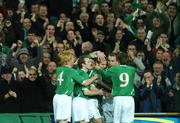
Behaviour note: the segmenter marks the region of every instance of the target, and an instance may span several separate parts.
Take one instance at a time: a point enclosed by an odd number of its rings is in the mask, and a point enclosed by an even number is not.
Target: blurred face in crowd
[[[138,52],[137,55],[137,57],[143,60],[144,62],[145,58],[145,54],[142,50],[142,52]]]
[[[156,58],[159,62],[160,61],[162,60],[162,56],[163,52],[162,50],[158,50],[156,53]]]
[[[102,3],[101,6],[101,11],[104,13],[108,13],[109,11],[109,5],[106,3]]]
[[[65,13],[60,13],[59,17],[62,21],[63,19],[65,23],[67,21],[67,17]]]
[[[135,56],[137,53],[136,46],[134,45],[128,45],[127,53],[128,52],[130,51],[134,53]]]
[[[122,38],[123,34],[122,30],[117,30],[115,34],[115,39],[116,41],[120,41]]]
[[[84,7],[87,8],[88,6],[88,0],[80,0],[80,7]]]
[[[171,61],[171,56],[169,52],[164,52],[162,56],[162,61],[164,65],[169,65]]]
[[[143,10],[146,10],[148,5],[148,1],[146,0],[140,0],[140,3]]]
[[[176,6],[172,5],[169,6],[167,11],[170,17],[175,17],[177,13],[177,9]]]
[[[48,25],[46,31],[46,32],[48,35],[49,36],[54,36],[55,30],[55,29],[54,25]]]
[[[144,28],[139,28],[137,31],[137,36],[139,40],[144,42],[144,41],[146,37],[146,33]]]
[[[100,14],[96,16],[96,24],[100,26],[103,26],[104,24],[104,19],[103,15],[100,15]]]
[[[10,73],[5,73],[0,76],[5,80],[9,82],[11,80],[12,76],[12,74]]]
[[[23,46],[23,42],[21,40],[17,40],[17,48],[22,48]]]
[[[92,47],[93,47],[91,43],[89,42],[83,42],[82,45],[82,51],[83,53],[87,52],[92,51]]]
[[[38,4],[35,4],[31,5],[31,13],[39,14],[38,13],[39,9],[39,5]]]
[[[153,25],[155,28],[159,28],[161,23],[160,20],[161,19],[156,17],[154,18],[153,19]]]
[[[49,44],[46,44],[42,46],[43,50],[43,52],[47,52],[50,53],[52,49],[51,48]]]
[[[24,53],[23,53],[19,55],[20,60],[22,63],[26,63],[28,59],[28,55]]]
[[[175,80],[175,81],[180,87],[180,73],[176,73]]]
[[[68,30],[67,37],[68,41],[74,41],[75,35],[74,31],[70,30],[69,32]]]
[[[35,81],[37,77],[37,73],[36,70],[32,69],[30,69],[29,72],[29,76],[28,77],[30,81]]]
[[[39,13],[40,17],[47,17],[48,11],[47,6],[40,6],[39,9]]]
[[[106,37],[102,34],[97,34],[97,37],[99,42],[103,42],[105,38]]]
[[[145,73],[144,74],[144,79],[147,85],[151,85],[153,81],[153,77],[151,73],[152,72],[147,72]]]
[[[162,75],[161,74],[163,70],[163,64],[159,63],[154,63],[153,68],[153,70],[156,76]]]
[[[108,56],[108,62],[109,66],[115,66],[119,64],[118,60],[117,60],[116,56]]]
[[[51,62],[51,57],[49,53],[43,53],[43,64],[47,65],[48,64]]]
[[[35,33],[29,33],[28,36],[28,40],[30,44],[34,42],[34,40],[36,37]]]
[[[64,51],[64,44],[62,43],[57,43],[56,48],[59,54],[60,53],[63,51]]]
[[[3,22],[4,18],[3,14],[1,12],[0,14],[0,23]]]
[[[17,77],[19,81],[23,81],[23,80],[25,77],[25,72],[23,71],[18,71],[17,76]]]
[[[14,14],[14,13],[12,9],[8,9],[7,12],[8,17],[12,17]]]
[[[115,17],[114,13],[109,13],[107,16],[107,21],[108,25],[109,23],[112,24],[115,22]]]
[[[88,23],[89,17],[90,16],[86,13],[81,13],[80,16],[80,20],[85,23]]]
[[[151,5],[150,2],[147,6],[147,12],[152,13],[154,11],[154,7],[152,3]]]
[[[137,19],[136,24],[137,29],[138,28],[144,25],[144,20],[142,18],[138,18],[140,19]]]
[[[47,69],[49,73],[53,73],[56,69],[56,63],[54,62],[50,62],[47,67]]]
[[[160,33],[160,37],[162,40],[162,44],[164,44],[168,42],[168,38],[167,34],[162,33],[161,35]]]
[[[130,2],[126,2],[125,4],[124,2],[124,12],[128,14],[130,14],[132,11],[132,4]]]
[[[28,30],[31,28],[32,24],[29,18],[25,18],[23,22],[23,27]]]
[[[74,26],[73,22],[69,21],[70,22],[66,22],[65,27],[66,32],[67,31],[72,30],[74,30]]]

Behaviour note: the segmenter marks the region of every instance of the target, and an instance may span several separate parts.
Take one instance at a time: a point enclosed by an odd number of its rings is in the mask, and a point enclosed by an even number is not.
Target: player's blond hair
[[[73,60],[71,59],[75,58],[75,55],[71,52],[68,50],[63,51],[61,54],[57,55],[59,56],[59,64],[62,65],[66,65],[68,61]]]

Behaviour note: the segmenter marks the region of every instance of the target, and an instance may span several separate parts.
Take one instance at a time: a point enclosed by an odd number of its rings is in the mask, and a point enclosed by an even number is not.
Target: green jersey
[[[81,97],[87,99],[89,99],[88,96],[84,95],[83,91],[85,90],[89,90],[90,88],[90,86],[84,86],[79,84],[75,84],[75,94],[73,94],[77,97]],[[81,75],[83,78],[88,79],[89,79],[89,77],[88,73],[83,70],[77,70],[80,76]]]
[[[76,82],[80,84],[82,84],[85,79],[86,78],[84,78],[81,76],[79,74],[76,70],[67,66],[60,66],[62,67],[58,67],[56,70],[57,79],[57,83],[56,94],[65,94],[69,96],[73,96],[74,94],[74,88],[75,82]]]
[[[105,75],[105,77],[113,82],[112,93],[113,96],[134,96],[134,84],[135,72],[135,68],[130,66],[122,65],[117,65],[119,66],[114,66],[110,68],[106,71],[104,75]]]

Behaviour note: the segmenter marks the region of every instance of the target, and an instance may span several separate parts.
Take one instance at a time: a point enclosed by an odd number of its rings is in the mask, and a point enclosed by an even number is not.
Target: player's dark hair
[[[116,59],[119,63],[120,61],[119,54],[115,53],[110,53],[109,56],[116,57]]]
[[[87,56],[85,55],[81,56],[80,56],[78,60],[78,67],[81,68],[82,68],[82,64],[85,63],[85,58],[87,58]]]
[[[121,65],[126,65],[136,67],[136,66],[131,58],[125,53],[121,52],[119,55],[119,60]]]

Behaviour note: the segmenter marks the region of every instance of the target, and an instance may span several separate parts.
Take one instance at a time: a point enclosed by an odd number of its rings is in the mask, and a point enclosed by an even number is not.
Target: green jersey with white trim
[[[83,92],[85,90],[90,90],[90,86],[84,86],[76,83],[75,86],[75,91],[74,96],[77,97],[81,97],[86,99],[90,99],[89,98],[86,94],[85,96]],[[82,70],[77,70],[80,76],[81,75],[83,78],[88,79],[89,79],[89,77],[88,73],[81,69]]]
[[[76,82],[80,84],[82,84],[85,79],[86,78],[84,78],[81,76],[79,74],[76,70],[67,66],[60,66],[62,67],[58,67],[56,70],[57,79],[57,83],[56,94],[65,94],[69,96],[73,96],[74,94],[74,88],[75,82]]]
[[[122,65],[117,65],[119,66],[114,66],[110,68],[105,72],[105,76],[108,78],[110,78],[113,83],[112,91],[112,95],[115,96],[134,96],[134,84],[135,72],[135,68],[130,66]]]

